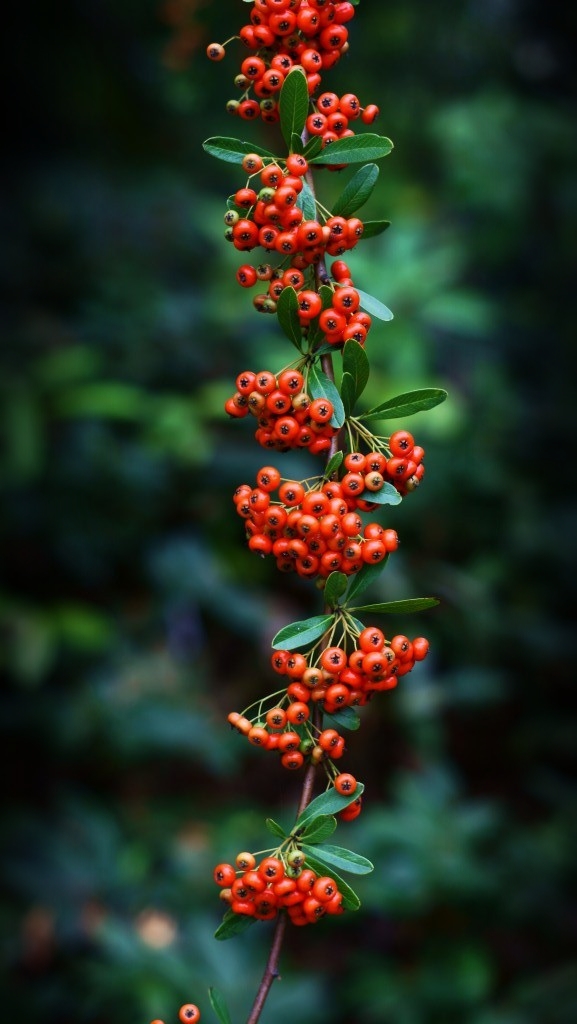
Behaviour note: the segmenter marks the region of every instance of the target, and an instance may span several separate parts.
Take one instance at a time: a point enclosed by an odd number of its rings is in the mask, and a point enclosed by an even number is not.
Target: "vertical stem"
[[[257,1024],[261,1014],[273,981],[279,977],[279,960],[287,922],[286,913],[280,913],[274,929],[272,944],[267,962],[247,1024]],[[296,818],[300,816],[312,799],[317,765],[309,763],[305,773]],[[322,284],[326,284],[330,281],[324,260],[321,259],[315,266],[315,285],[318,290]],[[321,358],[321,365],[325,374],[334,382],[334,371],[332,355],[326,352]],[[331,445],[327,457],[327,462],[335,454],[339,447],[339,432],[331,438]],[[315,705],[313,713],[313,723],[318,730],[322,720],[322,713],[319,706]],[[312,174],[310,169],[305,176],[314,198],[315,188]],[[306,135],[303,133],[303,141],[306,142]]]

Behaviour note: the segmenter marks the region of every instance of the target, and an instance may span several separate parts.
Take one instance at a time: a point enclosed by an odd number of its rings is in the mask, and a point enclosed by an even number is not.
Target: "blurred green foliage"
[[[318,611],[314,593],[247,553],[229,494],[264,462],[245,423],[227,423],[221,406],[242,368],[280,368],[290,357],[273,320],[257,316],[233,280],[235,254],[222,241],[224,198],[239,185],[236,169],[212,162],[200,149],[205,136],[242,132],[224,111],[241,52],[234,42],[223,65],[211,65],[202,54],[208,41],[233,34],[249,8],[238,2],[65,2],[17,9],[8,59],[11,105],[2,207],[3,331],[0,384],[2,578],[0,588],[2,798],[1,836],[3,1018],[25,1024],[144,1024],[157,1015],[171,1022],[182,1000],[207,1006],[206,985],[221,987],[238,1022],[246,1015],[264,965],[271,930],[264,924],[223,945],[211,938],[221,915],[211,876],[215,861],[263,844],[265,814],[291,814],[297,782],[229,732],[224,716],[270,688],[269,639],[286,622]],[[356,282],[392,307],[396,319],[371,331],[369,403],[417,386],[446,386],[450,401],[408,424],[428,451],[425,486],[385,516],[403,542],[375,591],[375,600],[432,593],[443,603],[397,628],[431,636],[432,654],[396,691],[373,703],[350,741],[346,766],[366,782],[365,811],[338,840],[371,857],[377,870],[358,883],[362,911],[290,935],[264,1020],[372,1024],[569,1024],[577,1020],[577,909],[574,864],[577,803],[573,645],[575,500],[572,470],[575,209],[577,204],[572,7],[544,10],[530,0],[424,4],[391,0],[386,4],[361,3],[351,30],[351,52],[332,73],[330,86],[381,106],[380,130],[396,142],[365,215],[391,218],[392,228],[350,256]],[[318,183],[329,206],[344,177],[325,173]],[[311,469],[287,455],[286,473]],[[258,142],[264,129],[252,124],[244,132]]]

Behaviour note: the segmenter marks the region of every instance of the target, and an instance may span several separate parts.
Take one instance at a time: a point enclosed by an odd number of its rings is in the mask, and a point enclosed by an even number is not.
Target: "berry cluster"
[[[271,554],[276,558],[278,570],[285,573],[296,571],[300,576],[325,578],[336,570],[352,576],[366,564],[377,564],[398,547],[398,537],[395,530],[385,529],[375,522],[364,525],[357,509],[367,510],[367,502],[360,496],[372,487],[375,492],[384,486],[381,473],[368,472],[369,484],[360,473],[347,472],[340,482],[329,481],[307,490],[302,482],[289,480],[281,481],[280,473],[275,467],[264,466],[257,475],[255,488],[245,483],[239,486],[233,496],[238,515],[244,519],[249,549],[263,556]],[[272,492],[278,489],[278,501],[272,501]]]
[[[282,910],[286,911],[293,924],[300,925],[313,924],[326,914],[334,915],[343,913],[343,897],[335,880],[328,876],[320,876],[306,865],[304,854],[296,846],[286,854],[279,850],[276,856],[267,856],[259,864],[252,853],[242,852],[236,858],[236,867],[229,863],[218,864],[214,870],[214,880],[221,888],[221,897],[234,913],[254,917],[260,920],[272,920]]]
[[[236,276],[241,287],[250,288],[258,284],[267,284],[267,291],[259,293],[252,302],[259,312],[275,313],[280,295],[286,286],[294,288],[298,297],[298,314],[301,327],[306,328],[318,317],[319,325],[329,343],[341,344],[348,340],[356,340],[363,345],[371,323],[371,317],[360,309],[360,297],[353,285],[350,269],[344,261],[336,259],[331,266],[332,280],[325,278],[333,293],[330,307],[324,308],[314,280],[314,267],[327,256],[337,257],[354,248],[363,235],[364,225],[360,218],[328,215],[318,219],[306,219],[298,198],[303,189],[303,177],[309,166],[302,154],[289,154],[283,163],[272,162],[263,167],[263,159],[257,154],[247,154],[243,161],[243,168],[252,176],[258,172],[261,186],[258,191],[250,185],[250,180],[231,197],[224,219],[226,225],[225,237],[239,252],[250,251],[260,245],[267,253],[275,253],[283,259],[275,268],[268,261],[257,266],[247,263],[240,264]]]
[[[273,670],[289,679],[286,689],[256,702],[256,714],[249,717],[250,707],[245,713],[231,712],[227,721],[255,746],[279,752],[282,767],[292,770],[302,767],[308,757],[313,764],[327,763],[328,770],[333,768],[332,761],[341,757],[345,749],[345,740],[336,728],[317,728],[311,721],[310,705],[318,705],[324,713],[334,715],[346,707],[366,705],[374,693],[394,689],[400,677],[410,672],[416,663],[426,657],[429,645],[425,637],[410,638],[400,633],[388,640],[378,627],[366,627],[354,639],[353,649],[348,653],[346,644],[325,646],[320,652],[316,646],[305,654],[293,651],[275,650],[271,660]],[[265,711],[266,704],[274,700],[274,705]]]
[[[297,370],[285,370],[276,375],[269,371],[254,372],[249,370],[240,374],[236,380],[236,391],[225,403],[225,410],[231,417],[240,418],[250,413],[257,419],[258,425],[254,437],[264,448],[283,452],[296,448],[306,448],[313,454],[328,453],[331,439],[337,431],[330,423],[334,410],[331,402],[324,398],[312,399],[305,389],[303,375]],[[280,476],[276,470],[266,482],[266,489],[273,489],[280,481]],[[271,487],[273,481],[277,482]]]
[[[277,98],[288,72],[297,64],[305,72],[309,95],[313,96],[321,85],[322,73],[336,64],[348,47],[348,30],[345,25],[354,17],[354,5],[349,2],[326,0],[254,0],[249,23],[240,28],[239,37],[253,53],[242,61],[239,74],[235,78],[235,85],[244,92],[240,100],[232,99],[227,102],[227,110],[248,121],[261,117],[266,123],[275,123],[279,117]],[[371,124],[379,112],[374,103],[362,109],[357,98],[350,93],[351,102],[347,104],[347,96],[342,98],[343,108],[337,108],[345,122],[340,131],[347,131],[348,121],[361,116],[367,124]],[[209,60],[220,61],[225,55],[225,44],[210,43],[206,51]],[[334,126],[333,137],[341,137]]]

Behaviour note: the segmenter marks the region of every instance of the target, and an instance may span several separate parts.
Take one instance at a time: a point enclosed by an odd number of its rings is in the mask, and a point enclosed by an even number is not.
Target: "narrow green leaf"
[[[342,810],[360,796],[364,790],[364,785],[358,782],[354,793],[345,796],[341,795],[332,787],[314,799],[305,809],[295,823],[295,828],[299,828],[308,823],[316,819],[319,815],[334,814]]]
[[[331,419],[331,425],[338,428],[343,425],[345,418],[345,414],[343,404],[339,393],[335,385],[325,373],[314,363],[309,369],[308,378],[308,390],[310,395],[314,398],[324,397],[329,399],[333,405],[334,409],[333,417]]]
[[[444,389],[432,388],[424,388],[399,395],[386,401],[362,414],[358,419],[384,419],[404,417],[433,408],[443,402],[447,398],[447,393]]]
[[[318,164],[338,164],[361,163],[380,159],[388,155],[393,147],[392,141],[386,137],[371,133],[364,134],[336,140],[323,148],[321,153],[309,160],[309,163]]]
[[[360,726],[360,718],[356,710],[352,707],[346,707],[332,714],[324,712],[323,721],[323,727],[332,727],[338,729],[345,728],[351,731],[356,731]],[[364,626],[361,622],[361,631]]]
[[[440,603],[438,599],[430,597],[418,598],[375,603],[363,606],[356,606],[349,610],[357,612],[386,613],[413,613],[428,609],[436,606]]]
[[[373,316],[383,321],[389,321],[393,319],[393,314],[389,308],[373,296],[357,288],[356,289],[359,295],[361,308]]]
[[[303,153],[304,147],[301,136],[297,133],[293,132],[291,139],[290,146],[290,150],[292,153],[301,154]]]
[[[274,819],[270,818],[266,818],[265,825],[270,832],[277,837],[282,839],[286,838],[286,834],[284,830]]]
[[[330,480],[333,475],[339,468],[343,461],[344,455],[342,451],[338,450],[329,460],[324,471],[323,476],[326,480]]]
[[[361,905],[361,901],[357,895],[344,879],[331,869],[330,875],[337,884],[339,890],[343,897],[343,905],[345,909],[354,911],[359,909]],[[326,865],[310,853],[307,857],[307,865],[318,874],[322,876],[326,874]],[[313,847],[314,851],[316,855],[316,848]]]
[[[363,222],[363,231],[362,238],[366,239],[377,236],[389,228],[391,223],[389,220],[369,220]]]
[[[231,1024],[231,1019],[229,1011],[223,996],[220,991],[212,986],[208,988],[209,999],[213,1010],[221,1023],[222,1024]]]
[[[317,213],[315,198],[311,189],[307,182],[303,179],[303,187],[297,198],[297,206],[303,211],[303,220],[315,220]]]
[[[256,918],[246,915],[236,914],[229,908],[226,912],[220,925],[215,932],[214,938],[218,940],[226,940],[244,931],[255,922]]]
[[[402,497],[398,490],[390,482],[385,481],[379,491],[371,492],[367,491],[363,492],[363,498],[378,505],[397,505],[402,501]]]
[[[321,637],[330,627],[335,615],[328,614],[310,618],[292,623],[282,628],[274,637],[272,643],[273,649],[292,650],[313,642]]]
[[[379,168],[374,162],[361,167],[349,182],[339,197],[332,205],[332,215],[348,217],[367,201],[373,190],[379,174]]]
[[[346,418],[350,417],[354,409],[355,401],[355,388],[354,381],[350,373],[344,372],[341,379],[340,390],[341,397]]]
[[[293,133],[300,136],[303,131],[309,107],[309,96],[306,77],[304,71],[301,67],[295,67],[290,70],[283,83],[278,100],[281,131],[288,148],[290,149]]]
[[[370,371],[369,360],[363,347],[356,341],[351,340],[346,342],[343,348],[343,372],[348,374],[352,377],[354,385],[354,395],[353,404],[356,402],[364,390],[368,381]]]
[[[388,559],[388,554],[381,562],[375,565],[368,564],[363,566],[353,578],[349,587],[347,595],[346,604],[347,608],[351,600],[370,586],[380,575]]]
[[[280,326],[287,337],[295,346],[300,351],[302,351],[302,329],[300,323],[298,312],[298,304],[297,293],[293,287],[288,286],[283,289],[277,301],[277,308],[276,313]]]
[[[336,830],[337,824],[336,818],[332,815],[321,815],[305,828],[299,837],[299,841],[310,843],[318,843],[323,841],[331,835]]]
[[[274,155],[267,150],[260,147],[252,143],[245,142],[237,139],[226,137],[212,137],[203,142],[203,148],[206,152],[215,157],[226,162],[237,164],[241,164],[244,157],[247,153],[254,153],[274,159]]]
[[[335,868],[355,874],[367,874],[374,870],[374,866],[371,861],[362,856],[344,848],[322,843],[322,845],[313,847],[310,851],[316,858],[322,862],[329,868]],[[309,846],[303,843],[302,846],[303,851],[308,855],[309,851]]]
[[[320,136],[311,136],[311,137],[304,147],[303,154],[309,163],[322,149],[322,140]]]
[[[336,571],[330,573],[326,581],[324,592],[324,601],[330,607],[335,607],[338,602],[338,598],[346,591],[348,582],[348,577],[343,573]]]

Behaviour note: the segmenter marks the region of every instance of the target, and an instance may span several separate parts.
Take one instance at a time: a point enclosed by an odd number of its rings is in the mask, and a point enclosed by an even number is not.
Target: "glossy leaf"
[[[311,189],[307,182],[303,178],[303,187],[297,198],[297,206],[303,211],[303,220],[315,220],[317,213],[315,198]]]
[[[366,239],[377,236],[389,228],[391,223],[389,220],[369,220],[363,222],[363,233],[362,238]]]
[[[370,501],[378,505],[397,505],[402,501],[402,497],[398,490],[390,482],[385,481],[380,490],[375,492],[363,491],[363,499]]]
[[[280,93],[278,102],[281,131],[287,146],[290,150],[293,134],[300,136],[303,131],[309,107],[309,96],[306,77],[303,68],[295,67],[290,70],[283,83]]]
[[[388,553],[381,562],[375,565],[365,564],[353,578],[348,590],[346,604],[348,607],[351,600],[366,589],[378,579],[388,560]]]
[[[213,1010],[221,1023],[222,1024],[231,1024],[231,1019],[229,1011],[223,996],[220,991],[212,986],[208,988],[209,999]]]
[[[343,905],[345,909],[353,911],[359,909],[361,905],[361,901],[357,895],[344,879],[333,870],[331,870],[330,875],[337,884],[339,890],[343,897]],[[307,865],[320,876],[326,875],[327,873],[325,864],[316,857],[317,847],[311,847],[312,852],[307,857]]]
[[[329,845],[323,844],[310,850],[315,857],[329,868],[335,868],[354,874],[367,874],[374,870],[374,866],[370,860],[345,848]],[[303,843],[302,848],[305,853],[309,853],[309,846]]]
[[[318,136],[312,136],[305,145],[303,150],[303,154],[309,163],[322,149],[322,139]]]
[[[290,150],[292,153],[301,154],[303,153],[304,147],[301,136],[293,132],[291,139],[290,146]]]
[[[386,401],[362,414],[359,418],[363,420],[376,419],[388,419],[404,417],[433,408],[443,402],[447,398],[447,393],[444,389],[432,388],[424,388],[399,395]]]
[[[340,390],[341,397],[346,418],[350,417],[354,411],[355,399],[355,388],[353,379],[349,373],[344,372],[341,379]]]
[[[282,839],[286,838],[286,833],[282,827],[275,821],[271,818],[266,818],[265,824],[269,832],[277,837]]]
[[[331,614],[326,614],[291,623],[280,630],[273,639],[272,644],[273,649],[288,650],[293,650],[319,639],[330,627],[335,616]]]
[[[322,149],[321,153],[309,160],[309,163],[330,165],[339,164],[361,163],[380,159],[388,155],[393,147],[392,141],[386,137],[371,133],[363,133],[363,134],[337,140]]]
[[[235,914],[231,909],[228,909],[225,914],[221,923],[214,934],[214,938],[220,941],[226,940],[246,930],[249,926],[255,922],[256,918],[246,915]]]
[[[329,460],[325,468],[323,476],[326,480],[330,480],[332,476],[339,468],[343,461],[344,455],[342,451],[338,450]]]
[[[325,373],[314,363],[309,370],[308,379],[308,390],[310,395],[314,398],[324,397],[330,400],[334,408],[334,412],[330,422],[332,426],[339,428],[344,423],[345,417],[345,413],[342,401],[339,393],[335,385]]]
[[[299,841],[310,843],[321,843],[336,831],[337,823],[336,818],[332,815],[321,815],[305,828],[299,837]]]
[[[368,358],[364,349],[357,341],[350,340],[345,343],[343,350],[343,372],[349,374],[352,378],[354,386],[354,394],[353,405],[361,395],[365,388],[369,378],[370,368]]]
[[[389,601],[376,603],[363,606],[355,606],[351,611],[361,612],[382,613],[413,613],[428,609],[436,606],[440,603],[438,599],[430,597],[419,598]]]
[[[316,819],[319,815],[334,814],[342,810],[360,796],[364,790],[364,785],[357,782],[357,786],[353,794],[342,796],[332,787],[314,799],[305,809],[297,820],[294,828],[298,828]]]
[[[245,154],[252,153],[275,159],[269,151],[254,144],[233,138],[216,136],[208,139],[203,143],[203,148],[206,152],[220,160],[236,164],[241,164]]]
[[[297,293],[293,287],[288,286],[283,289],[277,301],[277,308],[276,313],[280,326],[287,337],[301,352],[302,350],[302,329],[300,323],[298,312],[298,304]]]
[[[393,314],[389,308],[373,296],[357,288],[356,289],[359,295],[361,308],[371,315],[383,321],[387,322],[393,320]]]
[[[369,163],[358,170],[349,182],[339,197],[332,205],[332,215],[348,217],[363,205],[369,198],[373,190],[379,174],[379,166],[373,163]]]
[[[332,727],[338,730],[345,728],[351,731],[356,731],[360,726],[360,718],[356,710],[352,707],[346,707],[333,714],[323,712],[323,728]],[[360,627],[363,628],[363,623]]]
[[[335,571],[330,573],[326,581],[324,592],[324,600],[327,606],[334,607],[338,602],[338,598],[347,590],[348,577],[342,572]]]

